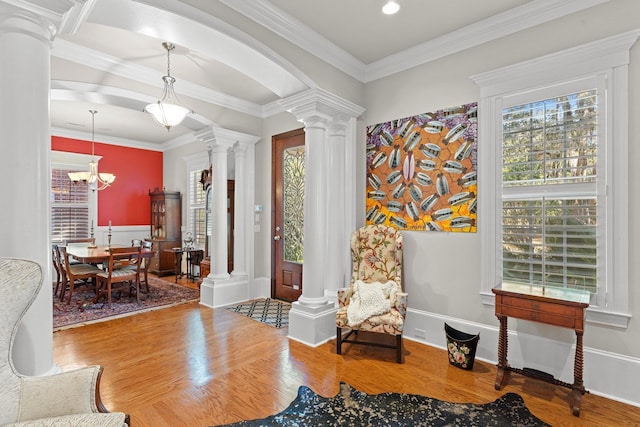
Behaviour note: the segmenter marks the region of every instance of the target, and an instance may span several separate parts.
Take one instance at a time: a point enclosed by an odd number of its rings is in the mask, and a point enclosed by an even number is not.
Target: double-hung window
[[[597,79],[588,79],[564,95],[568,85],[559,85],[560,94],[554,95],[545,90],[505,99],[510,104],[502,106],[501,195],[502,203],[500,217],[502,256],[502,282],[506,282],[541,286],[585,289],[595,294],[598,290],[598,255],[604,248],[598,248],[599,236],[604,238],[604,231],[599,232],[599,219],[604,218],[604,212],[597,213],[606,203],[605,187],[598,187],[598,151],[599,145],[598,131],[604,121],[599,115],[598,88]]]
[[[482,276],[481,295],[485,303],[493,304],[492,288],[501,283],[517,283],[535,286],[574,288],[588,290],[592,296],[586,320],[624,328],[628,323],[628,187],[627,180],[628,158],[628,73],[629,51],[639,34],[631,32],[471,77],[480,86],[481,96],[479,107],[479,177],[478,229],[481,241]]]

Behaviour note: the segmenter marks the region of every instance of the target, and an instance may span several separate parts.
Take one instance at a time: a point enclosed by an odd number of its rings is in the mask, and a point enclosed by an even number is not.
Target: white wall
[[[365,90],[366,124],[368,125],[479,100],[479,88],[470,80],[469,76],[640,28],[640,2],[632,0],[616,0],[584,11],[386,78],[366,84]],[[426,338],[416,339],[444,345],[443,320],[451,319],[474,331],[485,330],[478,356],[496,361],[497,336],[495,332],[498,324],[491,306],[483,306],[480,300],[480,234],[405,232],[405,284],[409,297],[410,319],[407,335],[415,337],[415,328],[426,330]],[[640,381],[640,326],[637,319],[640,315],[640,293],[636,284],[640,282],[640,273],[636,263],[640,233],[636,222],[630,219],[630,284],[629,295],[632,318],[627,329],[619,329],[593,324],[587,324],[584,340],[586,350],[585,387],[640,405],[640,396],[631,384]],[[576,337],[569,331],[529,322],[510,320],[509,328],[516,331],[516,345],[509,345],[512,352],[525,354],[524,360],[542,364],[554,374],[571,378],[572,370],[566,370],[566,359],[572,360],[574,353],[562,354],[554,364],[542,361],[554,345],[570,351]],[[640,205],[637,170],[634,164],[640,161],[640,127],[637,121],[640,105],[640,42],[631,49],[630,77],[629,204],[631,218]],[[616,381],[604,380],[605,375],[618,375],[622,383],[627,383],[629,388],[619,387],[620,393],[608,387]],[[479,141],[479,151],[492,141]],[[484,196],[479,194],[479,204]]]
[[[629,0],[617,0],[582,12],[451,56],[369,84],[365,87],[367,112],[366,123],[371,124],[479,100],[479,88],[469,79],[470,75],[551,53],[640,27],[640,2]],[[405,279],[410,298],[409,307],[491,325],[496,323],[491,307],[482,307],[478,293],[480,289],[479,235],[447,234],[408,232],[406,236],[407,268]],[[640,358],[640,340],[634,339],[640,332],[637,320],[632,319],[627,330],[617,330],[589,324],[585,336],[586,346]],[[636,117],[640,103],[638,73],[640,65],[640,43],[636,43],[631,52],[630,77],[630,118]],[[640,161],[638,125],[632,118],[630,125],[630,175],[635,173],[634,163]],[[640,294],[633,288],[639,278],[634,263],[631,261],[630,304],[637,317],[640,304]],[[630,176],[630,207],[638,206],[637,180]],[[556,333],[553,329],[527,325],[525,330],[550,336]],[[630,256],[632,260],[636,245],[631,238]],[[479,141],[479,151],[492,141]],[[640,237],[638,230],[631,229],[631,234]],[[459,268],[462,261],[466,268]],[[478,201],[482,204],[482,193]]]
[[[637,0],[613,0],[595,7],[364,85],[350,80],[332,67],[311,67],[317,62],[286,43],[274,41],[274,47],[303,70],[323,88],[356,102],[367,110],[358,122],[358,203],[362,208],[358,215],[359,225],[364,222],[365,170],[365,126],[368,125],[479,100],[479,88],[470,80],[469,76],[639,28],[640,4]],[[405,285],[410,298],[406,337],[436,345],[444,345],[443,321],[475,331],[483,331],[477,357],[496,362],[497,322],[492,307],[482,305],[480,298],[480,238],[479,234],[453,233],[405,232]],[[636,389],[640,379],[640,329],[637,319],[640,315],[640,294],[635,284],[640,283],[640,270],[636,264],[640,238],[640,229],[632,219],[629,228],[630,286],[629,295],[632,318],[627,329],[616,329],[588,323],[585,334],[585,386],[595,392],[640,405],[640,398]],[[509,321],[512,336],[509,353],[515,367],[525,359],[532,367],[540,367],[565,380],[571,379],[573,334],[569,331],[529,322]],[[260,231],[255,233],[255,275],[256,279],[269,280],[271,271],[271,136],[301,127],[290,114],[283,113],[262,120],[261,140],[256,146],[256,204],[262,204],[264,209],[259,221]],[[640,161],[640,125],[633,119],[640,116],[640,42],[631,50],[630,77],[629,206],[631,219],[640,207],[638,169],[633,165]],[[169,189],[181,174],[181,166],[169,166],[185,153],[165,153],[166,184]],[[424,337],[416,337],[415,329],[424,330]],[[492,141],[478,141],[480,150]],[[556,360],[548,361],[550,353]]]

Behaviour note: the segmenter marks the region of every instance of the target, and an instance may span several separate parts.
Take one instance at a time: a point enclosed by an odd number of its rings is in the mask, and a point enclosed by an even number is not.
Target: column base
[[[216,278],[209,276],[203,280],[200,289],[200,304],[213,308],[225,306],[249,300],[249,284],[247,276],[238,277]]]
[[[317,347],[335,337],[336,329],[336,324],[335,322],[337,309],[334,303],[328,302],[320,306],[307,306],[295,300],[292,305],[289,316],[288,338],[313,347]]]

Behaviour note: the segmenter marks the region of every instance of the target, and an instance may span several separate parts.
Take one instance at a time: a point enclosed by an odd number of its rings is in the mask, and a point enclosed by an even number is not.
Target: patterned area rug
[[[425,426],[548,426],[529,412],[520,396],[514,393],[508,393],[493,402],[485,404],[464,404],[452,403],[417,395],[390,393],[371,395],[358,391],[345,383],[340,383],[340,393],[334,397],[326,398],[318,395],[305,386],[300,386],[297,398],[283,412],[260,420],[245,421],[224,425],[228,427],[289,426]]]
[[[291,307],[289,303],[268,298],[266,299],[260,299],[228,307],[226,308],[230,310],[246,316],[252,319],[277,328],[288,327],[288,314]]]
[[[57,331],[135,314],[142,312],[165,308],[176,305],[199,300],[199,290],[184,287],[149,275],[149,293],[140,293],[140,305],[136,303],[135,294],[130,298],[126,291],[119,299],[112,299],[112,306],[110,310],[104,297],[97,303],[93,305],[92,301],[95,295],[91,286],[81,286],[76,288],[69,306],[66,302],[66,294],[64,303],[54,296],[53,301],[53,331]]]

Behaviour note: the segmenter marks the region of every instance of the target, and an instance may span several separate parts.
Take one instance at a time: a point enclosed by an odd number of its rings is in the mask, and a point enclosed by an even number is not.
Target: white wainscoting
[[[150,225],[138,225],[134,226],[111,226],[111,245],[117,245],[130,246],[133,239],[142,239],[149,238],[150,234]],[[108,242],[108,236],[109,226],[100,226],[95,230],[96,245],[106,245]]]
[[[584,373],[583,380],[586,389],[591,393],[640,407],[640,396],[637,388],[640,381],[640,359],[591,348],[584,346]],[[509,330],[508,361],[511,366],[534,368],[551,374],[556,378],[569,383],[573,383],[573,370],[575,350],[575,334],[572,330],[541,325],[545,328],[559,329],[565,331],[569,340],[565,342]],[[498,321],[493,325],[485,325],[409,308],[404,331],[405,338],[439,348],[446,349],[446,339],[444,329],[444,323],[462,331],[473,334],[479,333],[480,337],[475,358],[497,365],[498,329]],[[441,363],[449,363],[445,354]],[[589,327],[587,323],[585,333],[589,334]]]

